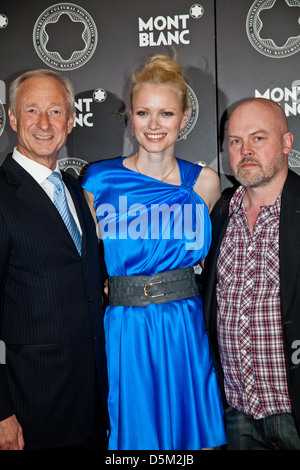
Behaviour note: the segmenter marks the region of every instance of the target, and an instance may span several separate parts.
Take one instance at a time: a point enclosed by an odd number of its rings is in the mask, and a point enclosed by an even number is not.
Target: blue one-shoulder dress
[[[223,445],[226,441],[222,404],[210,353],[203,315],[202,298],[198,296],[191,298],[143,307],[135,306],[109,306],[104,317],[105,327],[109,382],[109,408],[111,427],[109,449],[138,450],[190,450]],[[181,180],[180,186],[166,183],[128,169],[123,164],[125,156],[92,164],[88,169],[83,181],[83,187],[94,195],[99,227],[104,244],[106,266],[109,276],[151,275],[160,272],[197,265],[207,254],[211,240],[211,224],[208,210],[202,199],[192,190],[202,167],[177,158]]]

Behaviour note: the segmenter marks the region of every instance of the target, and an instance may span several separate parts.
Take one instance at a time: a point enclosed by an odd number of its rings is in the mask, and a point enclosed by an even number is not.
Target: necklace
[[[175,158],[175,162],[172,168],[160,181],[164,181],[173,171],[175,169],[177,162]],[[141,173],[137,166],[136,161],[138,154],[136,153],[134,157],[134,164],[137,171],[137,172],[141,174]]]

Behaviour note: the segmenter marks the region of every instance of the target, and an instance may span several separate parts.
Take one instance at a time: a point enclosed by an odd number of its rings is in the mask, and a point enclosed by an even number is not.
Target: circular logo
[[[5,110],[4,106],[0,100],[0,136],[1,136],[4,130],[6,122],[6,117]]]
[[[188,91],[188,98],[189,112],[187,122],[185,128],[185,134],[186,136],[191,132],[195,125],[197,121],[199,113],[199,107],[197,98],[194,92],[189,85],[186,84]],[[177,140],[181,140],[183,135],[183,129],[179,132],[179,136]]]
[[[81,7],[71,3],[59,3],[50,7],[43,12],[36,21],[33,31],[33,43],[36,51],[41,60],[50,67],[62,71],[67,71],[76,69],[84,65],[92,56],[97,46],[98,36],[96,25],[93,19],[88,12]],[[83,30],[82,37],[84,44],[84,49],[77,51],[73,51],[70,58],[64,60],[57,51],[49,51],[47,47],[49,40],[49,36],[47,32],[47,25],[57,23],[62,15],[67,15],[72,23],[83,23]]]
[[[257,51],[266,56],[273,58],[281,58],[288,57],[296,53],[300,50],[300,35],[289,37],[284,44],[281,48],[275,44],[274,40],[270,38],[266,39],[262,38],[260,34],[263,26],[263,23],[260,17],[260,13],[264,10],[273,8],[276,0],[258,0],[253,3],[248,13],[246,23],[246,29],[249,41]],[[284,0],[288,7],[300,7],[300,0]]]
[[[195,19],[198,19],[202,17],[204,13],[204,7],[199,4],[196,4],[192,5],[189,11],[191,17]]]
[[[8,19],[4,14],[0,14],[0,27],[1,29],[5,28],[8,24]]]
[[[73,170],[76,174],[77,176],[81,176],[85,168],[88,164],[89,163],[83,160],[82,159],[69,157],[70,158],[63,158],[58,160],[59,169],[62,171],[66,171],[69,169]]]
[[[100,88],[99,88],[94,91],[93,96],[94,101],[100,103],[104,102],[107,98],[107,93],[104,89]]]
[[[293,148],[288,157],[289,166],[292,167],[296,168],[297,166],[299,169],[300,165],[300,152],[294,149]]]

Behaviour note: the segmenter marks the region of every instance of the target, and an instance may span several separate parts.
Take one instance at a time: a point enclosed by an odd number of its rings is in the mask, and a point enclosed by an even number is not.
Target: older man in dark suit
[[[225,195],[217,203],[212,214],[213,238],[209,256],[206,261],[205,276],[205,297],[204,302],[206,319],[222,388],[227,402],[227,433],[229,449],[300,449],[300,365],[298,349],[300,338],[300,177],[288,169],[288,156],[292,149],[293,135],[289,131],[283,109],[274,101],[258,98],[243,102],[234,110],[229,120],[228,131],[228,140],[231,164],[234,174],[240,185],[232,196]]]
[[[74,94],[70,81],[47,69],[24,73],[11,84],[9,116],[11,126],[17,133],[17,146],[12,154],[8,155],[0,169],[0,336],[6,347],[6,364],[0,365],[0,449],[24,449],[40,449],[105,449],[107,444],[108,417],[106,400],[107,380],[102,310],[103,262],[100,253],[94,222],[81,191],[79,182],[68,174],[61,175],[57,163],[59,152],[72,129],[75,117]]]

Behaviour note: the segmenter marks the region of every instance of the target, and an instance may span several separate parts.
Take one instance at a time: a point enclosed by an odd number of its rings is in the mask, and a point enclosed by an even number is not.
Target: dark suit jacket
[[[295,354],[296,341],[300,341],[300,177],[293,172],[289,170],[282,194],[280,218],[279,252],[280,258],[280,287],[282,311],[282,319],[288,386],[293,411],[298,429],[300,431],[300,365],[296,359]],[[222,372],[218,347],[216,321],[217,310],[216,291],[216,265],[222,240],[229,221],[228,208],[232,193],[229,192],[218,201],[212,213],[213,235],[210,252],[205,262],[204,279],[204,311],[212,349],[222,394],[225,402]]]
[[[44,448],[74,444],[87,438],[94,416],[95,395],[97,376],[105,416],[108,416],[106,403],[107,383],[102,307],[102,287],[104,279],[101,270],[102,262],[94,222],[83,196],[79,182],[69,174],[64,173],[63,178],[72,196],[83,232],[82,253],[80,257],[66,228],[54,205],[44,191],[31,176],[9,154],[0,169],[0,338],[6,344],[6,364],[0,366],[0,421],[15,413],[22,427],[27,448]]]

